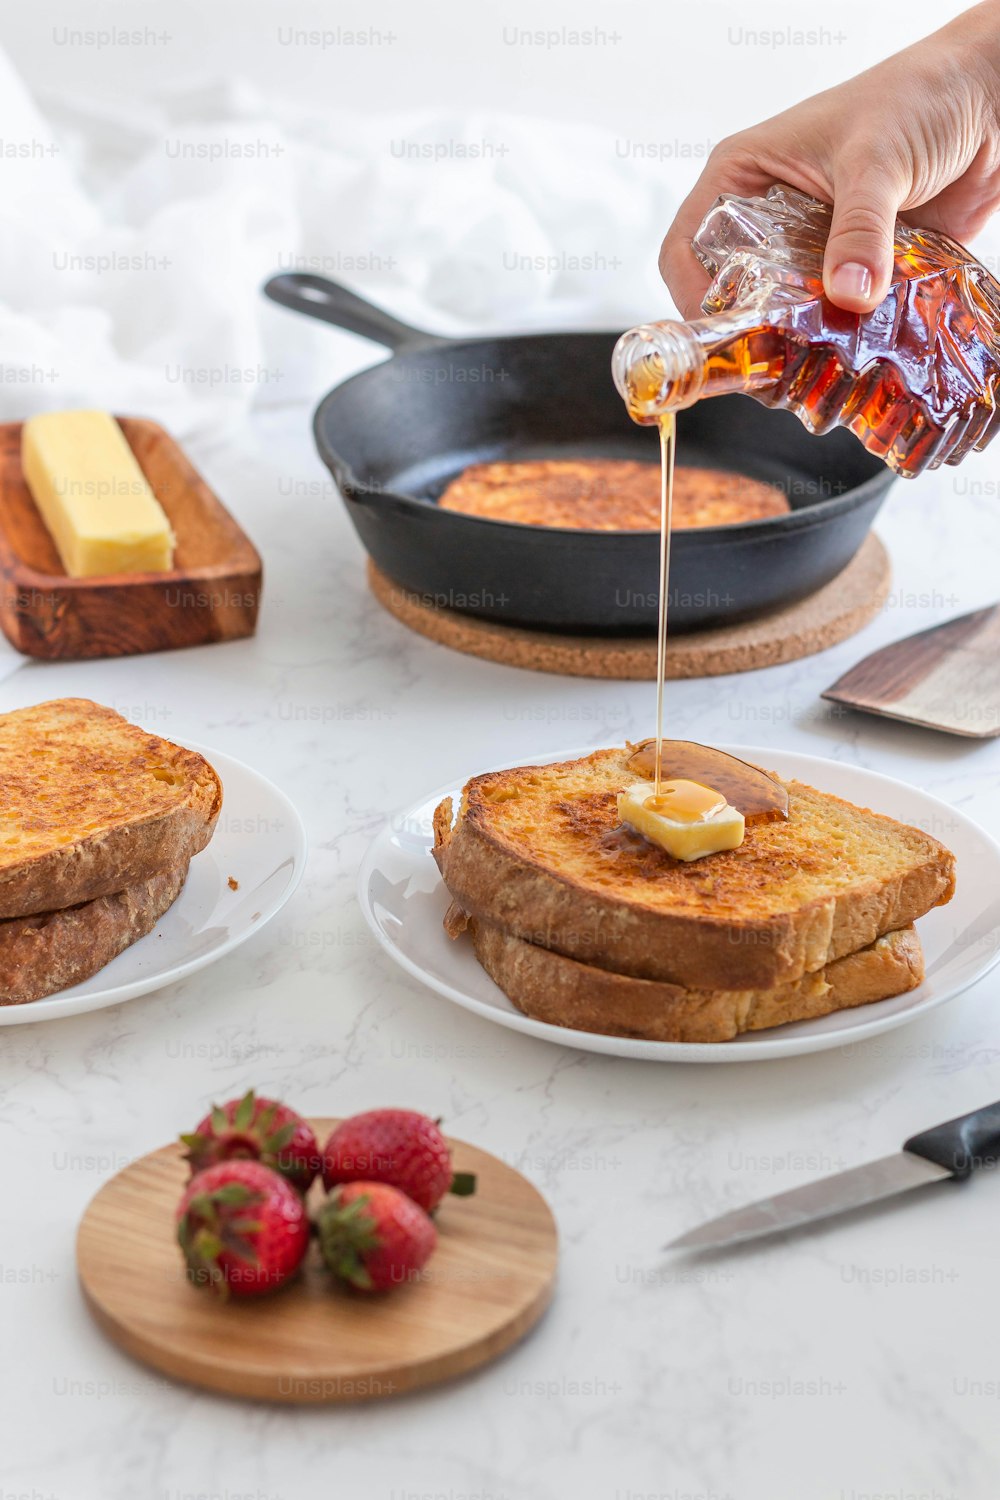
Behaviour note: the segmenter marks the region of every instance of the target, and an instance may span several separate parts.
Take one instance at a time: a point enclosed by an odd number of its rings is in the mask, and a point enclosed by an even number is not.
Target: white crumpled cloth
[[[622,157],[617,141],[601,130],[519,118],[447,114],[354,116],[308,113],[229,80],[155,93],[136,108],[85,95],[34,99],[0,52],[0,420],[19,420],[40,410],[88,406],[153,417],[184,442],[234,441],[253,408],[300,402],[307,410],[338,379],[385,356],[380,347],[277,307],[261,296],[261,284],[276,271],[299,269],[327,274],[418,326],[445,333],[576,326],[614,328],[671,310],[654,261],[676,199],[658,165]],[[24,661],[0,636],[0,682]]]
[[[181,439],[229,434],[255,405],[311,401],[343,375],[382,356],[378,347],[275,307],[260,295],[261,283],[277,270],[306,269],[332,275],[406,319],[441,332],[572,326],[614,327],[671,310],[654,261],[676,199],[659,165],[622,156],[614,139],[598,129],[503,117],[310,115],[229,81],[155,94],[134,110],[86,97],[35,101],[0,54],[0,128],[5,182],[0,199],[0,416],[8,420],[42,409],[88,404],[157,418]]]

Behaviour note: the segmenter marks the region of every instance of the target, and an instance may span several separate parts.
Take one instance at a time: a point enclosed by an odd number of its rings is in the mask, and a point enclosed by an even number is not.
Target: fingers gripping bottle
[[[711,209],[693,239],[694,250],[713,280],[702,305],[706,316],[689,322],[657,322],[630,330],[620,337],[613,356],[614,379],[635,421],[650,424],[707,396],[745,391],[769,406],[788,408],[816,434],[843,424],[898,474],[909,478],[943,463],[956,464],[972,449],[983,449],[997,431],[1000,372],[1000,284],[966,249],[943,234],[896,223],[893,281],[887,298],[872,312],[862,316],[835,307],[822,293],[822,261],[831,221],[831,208],[794,189],[775,185],[761,198],[721,197]]]

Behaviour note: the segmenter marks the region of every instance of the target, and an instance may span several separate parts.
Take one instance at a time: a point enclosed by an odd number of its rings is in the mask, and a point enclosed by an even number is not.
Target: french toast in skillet
[[[591,531],[660,530],[660,470],[656,465],[629,460],[579,458],[571,460],[545,459],[470,465],[448,484],[438,502],[440,508],[493,520]],[[744,523],[788,513],[791,505],[779,487],[727,470],[680,466],[675,471],[671,527],[676,530]]]

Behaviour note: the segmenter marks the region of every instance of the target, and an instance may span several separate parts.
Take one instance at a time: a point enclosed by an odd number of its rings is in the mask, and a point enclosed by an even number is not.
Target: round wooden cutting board
[[[472,1198],[447,1198],[436,1215],[439,1244],[419,1281],[377,1297],[336,1289],[321,1265],[314,1243],[298,1280],[272,1295],[256,1300],[221,1302],[189,1284],[174,1236],[174,1212],[188,1174],[178,1145],[167,1146],[129,1165],[102,1188],[87,1207],[77,1238],[77,1264],[84,1297],[101,1328],[130,1355],[177,1379],[231,1395],[297,1404],[350,1402],[394,1395],[458,1376],[499,1356],[534,1326],[552,1298],[557,1262],[557,1231],[551,1211],[537,1190],[513,1168],[471,1145],[452,1140],[456,1171],[476,1173],[478,1190]],[[321,1142],[337,1122],[321,1120],[312,1122]]]

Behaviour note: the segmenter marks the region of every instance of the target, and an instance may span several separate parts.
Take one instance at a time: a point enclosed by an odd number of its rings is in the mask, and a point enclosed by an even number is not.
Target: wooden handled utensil
[[[990,738],[1000,735],[1000,604],[961,616],[893,643],[866,657],[823,692],[822,698],[865,711],[970,738]]]

